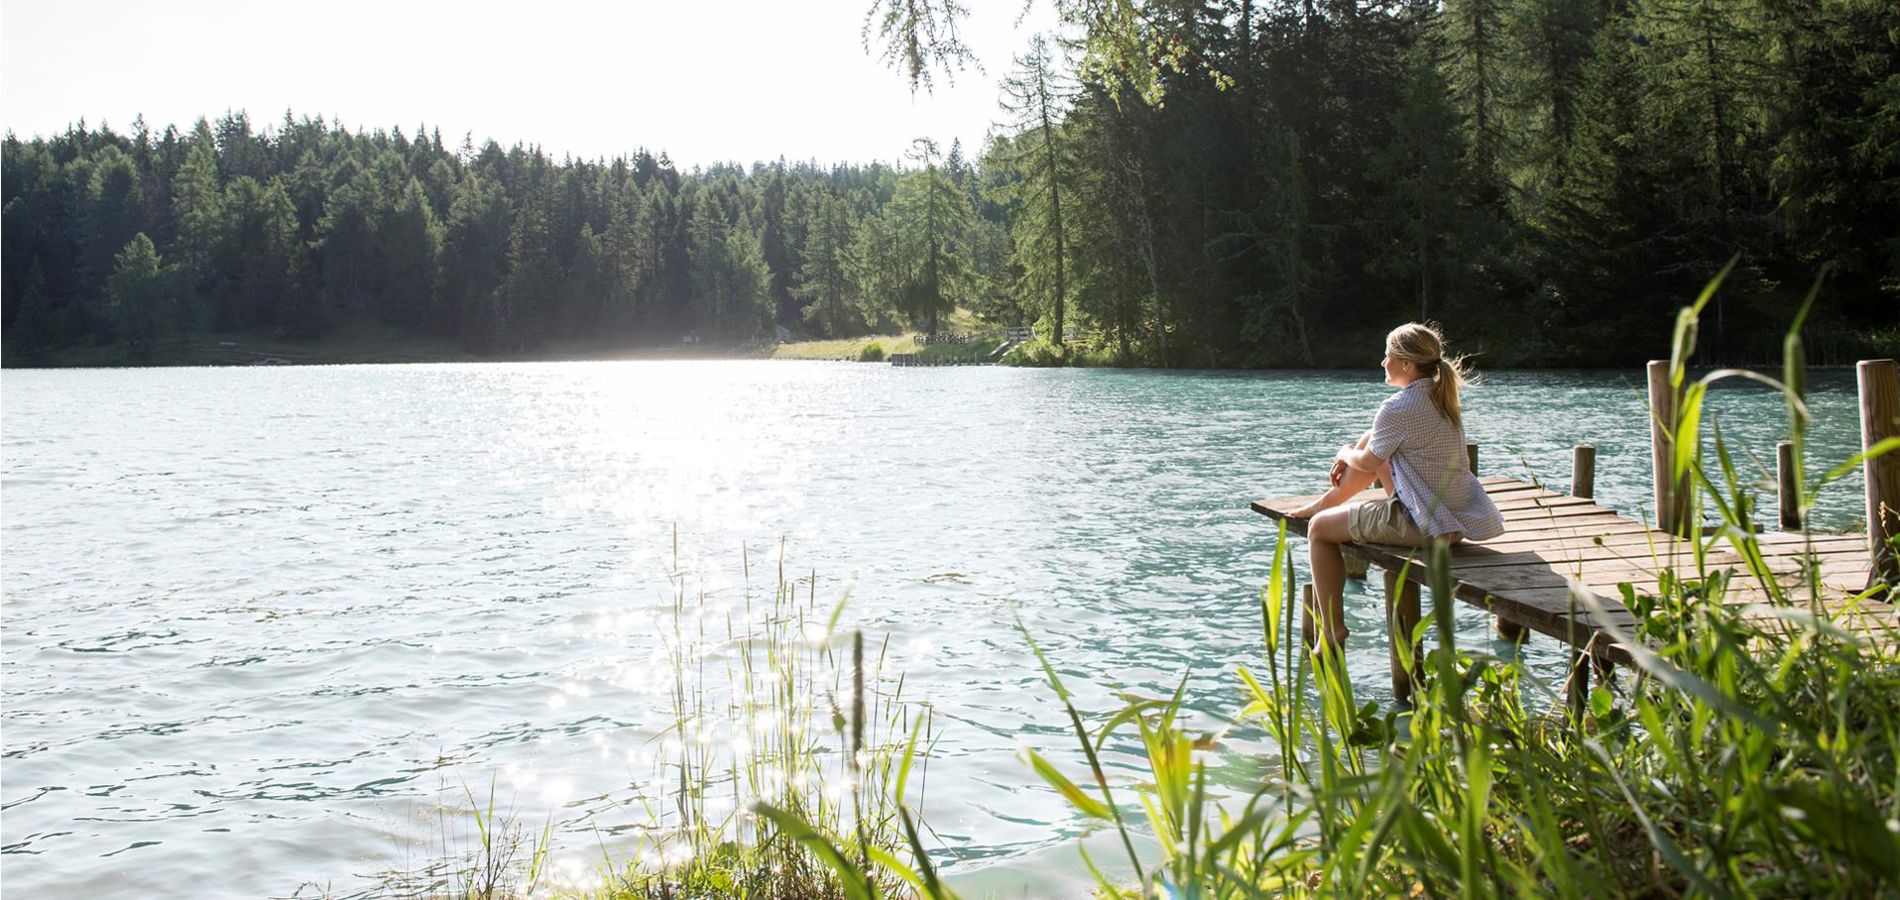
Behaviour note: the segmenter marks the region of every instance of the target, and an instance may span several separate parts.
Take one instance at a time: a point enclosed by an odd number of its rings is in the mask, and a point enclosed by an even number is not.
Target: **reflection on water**
[[[310,880],[347,892],[439,845],[443,808],[494,779],[500,804],[558,822],[557,859],[584,870],[646,817],[630,799],[668,745],[674,527],[682,566],[705,586],[704,627],[746,618],[746,567],[777,566],[778,548],[825,609],[849,592],[845,624],[891,635],[888,666],[906,674],[906,695],[932,703],[942,732],[928,775],[927,807],[949,870],[995,891],[1038,879],[1083,826],[1014,756],[1027,743],[1074,767],[1063,724],[1012,621],[1012,608],[1036,632],[1084,709],[1109,710],[1120,691],[1165,693],[1187,672],[1190,704],[1204,716],[1236,707],[1232,668],[1259,656],[1258,607],[1272,536],[1247,500],[1317,489],[1332,449],[1364,428],[1384,391],[1374,373],[1264,374],[924,369],[818,363],[688,362],[7,373],[4,397],[4,803],[0,839],[8,886],[29,896],[284,895]],[[1534,474],[1562,488],[1573,443],[1598,445],[1597,497],[1628,512],[1645,504],[1647,447],[1640,385],[1625,375],[1503,373],[1469,397],[1469,426],[1488,473]],[[1771,473],[1780,406],[1771,394],[1718,390],[1724,435],[1750,449],[1750,471]],[[1349,587],[1350,661],[1361,697],[1389,701],[1377,592]],[[1851,378],[1831,371],[1817,378],[1817,459],[1844,459],[1858,441]],[[1241,732],[1223,749],[1220,777],[1240,787],[1272,767],[1258,733]],[[1841,527],[1859,516],[1857,481],[1823,495],[1820,520]],[[1534,670],[1553,676],[1561,654],[1539,638],[1524,651]],[[1483,614],[1459,608],[1461,641],[1489,641]],[[1110,760],[1128,778],[1139,763],[1125,743]]]

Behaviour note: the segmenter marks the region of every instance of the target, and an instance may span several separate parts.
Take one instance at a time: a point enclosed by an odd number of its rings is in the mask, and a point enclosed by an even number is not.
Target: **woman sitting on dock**
[[[1325,628],[1317,638],[1334,650],[1342,646],[1348,634],[1343,615],[1344,562],[1340,545],[1348,541],[1424,547],[1434,538],[1452,542],[1489,539],[1503,532],[1502,516],[1469,468],[1460,412],[1459,389],[1467,378],[1462,360],[1444,356],[1444,336],[1432,326],[1410,322],[1387,335],[1384,360],[1385,383],[1401,389],[1381,403],[1370,430],[1355,444],[1341,449],[1331,467],[1332,488],[1318,500],[1290,516],[1311,519],[1308,534],[1316,610],[1308,610],[1308,635],[1314,635],[1311,619],[1316,613]],[[1348,502],[1377,478],[1385,486],[1387,497],[1360,503]]]

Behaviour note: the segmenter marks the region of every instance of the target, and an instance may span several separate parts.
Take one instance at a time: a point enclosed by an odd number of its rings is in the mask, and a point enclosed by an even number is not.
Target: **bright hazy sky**
[[[1054,13],[1042,2],[1020,26],[1021,0],[970,0],[964,35],[983,66],[913,96],[904,77],[864,50],[860,31],[870,0],[646,0],[434,4],[332,0],[296,4],[258,0],[0,0],[0,123],[22,138],[58,133],[80,118],[125,132],[140,112],[155,130],[245,108],[258,126],[279,122],[285,110],[337,119],[349,128],[439,127],[451,147],[471,130],[476,141],[538,143],[554,156],[605,157],[643,148],[666,152],[683,168],[723,161],[817,160],[821,164],[899,160],[913,138],[961,139],[972,156],[999,113],[997,83],[1037,28],[1050,28]]]

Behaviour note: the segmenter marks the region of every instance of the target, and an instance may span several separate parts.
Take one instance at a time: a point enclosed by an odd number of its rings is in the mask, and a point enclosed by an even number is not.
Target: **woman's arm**
[[[1364,449],[1370,435],[1369,431],[1357,444],[1343,448],[1335,458],[1331,475],[1332,487],[1316,501],[1288,515],[1293,518],[1309,518],[1320,511],[1339,505],[1370,486],[1377,477],[1385,462]]]

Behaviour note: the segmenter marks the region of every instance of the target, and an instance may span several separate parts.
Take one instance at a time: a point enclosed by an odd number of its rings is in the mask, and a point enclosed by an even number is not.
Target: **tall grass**
[[[582,883],[556,884],[547,871],[549,830],[529,835],[508,811],[497,811],[492,789],[486,801],[467,795],[477,840],[460,840],[424,869],[388,878],[387,890],[401,896],[463,898],[538,896],[542,893],[609,900],[694,897],[769,898],[866,898],[926,889],[939,882],[923,845],[927,829],[920,821],[927,758],[937,736],[930,708],[904,699],[904,677],[888,671],[887,640],[868,645],[863,632],[839,630],[846,602],[820,606],[815,572],[801,579],[786,570],[782,545],[769,592],[757,590],[751,553],[742,553],[743,605],[722,617],[712,613],[707,595],[679,564],[676,534],[671,578],[672,600],[663,635],[672,677],[672,721],[659,736],[655,776],[633,800],[635,842],[605,846],[594,877]]]

